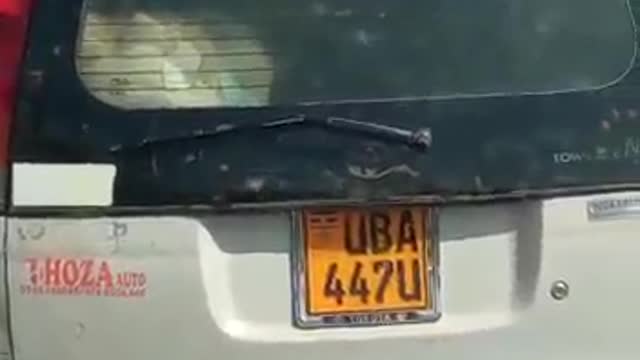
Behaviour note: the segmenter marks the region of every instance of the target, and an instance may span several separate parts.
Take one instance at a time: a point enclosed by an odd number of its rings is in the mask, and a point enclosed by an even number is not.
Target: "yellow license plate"
[[[306,327],[395,324],[411,322],[432,321],[438,318],[438,304],[437,247],[434,228],[435,221],[434,210],[423,207],[399,207],[388,207],[331,209],[304,209],[299,215],[298,247],[294,253],[294,287],[296,324]]]

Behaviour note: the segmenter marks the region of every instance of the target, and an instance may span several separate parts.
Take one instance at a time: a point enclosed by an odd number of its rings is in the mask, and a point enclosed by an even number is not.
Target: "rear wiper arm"
[[[353,132],[375,137],[379,137],[398,142],[419,150],[425,150],[432,146],[432,136],[430,128],[421,128],[412,130],[369,122],[340,117],[320,117],[304,115],[295,115],[266,121],[248,122],[240,122],[232,124],[224,124],[207,131],[200,129],[186,135],[163,138],[148,138],[133,146],[135,150],[160,145],[165,145],[213,137],[227,133],[255,129],[270,129],[307,124]],[[118,145],[111,148],[111,152],[118,152],[132,147]]]

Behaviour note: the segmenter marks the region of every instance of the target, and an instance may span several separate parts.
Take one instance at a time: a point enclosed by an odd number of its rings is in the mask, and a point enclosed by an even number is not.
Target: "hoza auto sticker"
[[[144,297],[146,292],[146,285],[147,279],[144,272],[131,271],[117,267],[107,260],[88,258],[64,258],[49,257],[45,258],[25,258],[24,263],[26,275],[20,286],[21,293],[25,295],[50,295],[83,296],[130,297]]]

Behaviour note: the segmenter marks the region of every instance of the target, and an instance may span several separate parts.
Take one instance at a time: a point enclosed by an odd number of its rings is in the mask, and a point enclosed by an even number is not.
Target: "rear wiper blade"
[[[211,130],[198,129],[189,134],[179,136],[162,138],[148,138],[132,146],[126,146],[118,145],[111,148],[111,153],[129,149],[141,149],[161,145],[166,145],[214,137],[228,133],[256,129],[273,129],[306,124],[358,133],[374,137],[379,137],[398,142],[419,150],[425,150],[432,146],[432,136],[430,128],[421,128],[413,130],[341,117],[321,117],[305,115],[296,115],[268,120],[241,122],[230,124],[223,124]]]

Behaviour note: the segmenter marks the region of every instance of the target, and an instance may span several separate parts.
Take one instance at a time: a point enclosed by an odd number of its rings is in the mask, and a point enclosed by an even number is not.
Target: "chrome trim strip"
[[[587,213],[589,221],[606,220],[610,220],[627,218],[640,216],[640,197],[634,196],[635,197],[617,198],[613,198],[592,200],[587,203]]]

